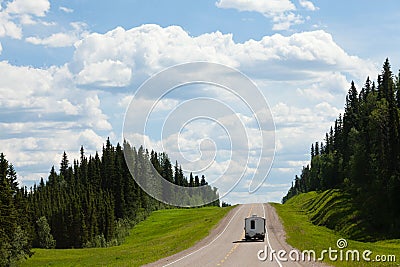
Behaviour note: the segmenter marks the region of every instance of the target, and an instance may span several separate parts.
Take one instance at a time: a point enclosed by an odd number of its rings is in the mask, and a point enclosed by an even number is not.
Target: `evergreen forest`
[[[350,196],[352,205],[358,211],[354,214],[352,223],[357,224],[361,222],[371,239],[400,238],[400,125],[399,121],[400,113],[400,72],[397,76],[392,73],[390,62],[386,59],[381,72],[378,76],[376,82],[368,77],[361,89],[357,89],[353,81],[346,97],[344,114],[339,116],[326,134],[325,140],[311,145],[311,163],[302,169],[300,176],[296,176],[292,186],[282,201],[283,202],[298,194],[313,191],[324,191],[330,189],[337,189]]]
[[[80,158],[70,161],[64,151],[58,171],[53,165],[47,179],[41,179],[39,183],[30,188],[18,186],[17,174],[12,164],[8,161],[3,153],[0,154],[0,266],[8,266],[32,255],[31,248],[67,248],[104,247],[120,245],[133,226],[144,219],[153,211],[173,207],[157,200],[145,193],[133,178],[126,163],[124,152],[128,154],[134,168],[134,176],[145,176],[141,179],[151,179],[147,174],[152,172],[147,170],[155,170],[166,180],[174,184],[186,187],[203,187],[202,193],[215,200],[206,205],[215,206],[220,206],[217,189],[209,186],[203,174],[201,178],[190,173],[189,180],[183,173],[181,166],[176,162],[174,166],[166,153],[150,152],[142,147],[138,149],[125,142],[114,147],[108,138],[101,154],[86,155],[83,146],[80,150]],[[193,195],[185,196],[188,203],[195,206],[204,196]],[[176,198],[183,198],[179,194]]]

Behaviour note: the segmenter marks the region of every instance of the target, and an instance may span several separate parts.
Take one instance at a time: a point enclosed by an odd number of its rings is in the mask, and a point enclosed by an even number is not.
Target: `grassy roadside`
[[[206,208],[184,209],[172,209],[153,212],[146,220],[141,222],[132,229],[124,244],[115,247],[105,248],[75,249],[34,249],[35,254],[29,259],[22,264],[22,266],[140,266],[144,264],[149,263],[176,253],[192,246],[198,241],[206,237],[209,233],[217,224],[232,208],[204,207]]]
[[[272,203],[282,221],[287,235],[287,242],[300,250],[315,250],[318,258],[323,250],[331,248],[340,251],[337,246],[336,243],[339,238],[344,238],[339,233],[322,226],[316,226],[310,221],[310,217],[315,216],[315,211],[306,209],[308,205],[321,195],[315,192],[308,192],[294,197],[284,204]],[[370,243],[366,242],[360,242],[347,239],[347,247],[342,250],[345,256],[348,250],[358,250],[360,253],[360,261],[348,261],[342,260],[330,261],[329,256],[325,253],[325,262],[334,266],[400,266],[400,240],[389,240]],[[381,262],[373,261],[377,255],[388,256],[393,254],[396,258],[396,262]],[[371,262],[362,261],[362,254],[365,250],[369,250],[373,252],[369,256]]]

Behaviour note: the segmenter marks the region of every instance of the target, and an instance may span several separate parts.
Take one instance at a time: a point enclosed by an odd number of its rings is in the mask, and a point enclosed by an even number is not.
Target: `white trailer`
[[[253,239],[258,239],[264,241],[266,229],[265,228],[265,218],[261,217],[259,217],[256,215],[252,215],[251,217],[245,218],[245,228],[244,226],[245,233],[245,237],[246,241]]]

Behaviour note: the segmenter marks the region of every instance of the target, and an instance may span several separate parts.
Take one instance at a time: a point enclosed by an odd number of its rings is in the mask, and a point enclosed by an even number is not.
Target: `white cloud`
[[[51,74],[47,71],[30,67],[19,67],[11,65],[7,62],[3,61],[0,64],[0,70],[3,75],[3,79],[0,80],[0,89],[2,97],[0,99],[0,104],[3,108],[19,106],[20,107],[35,107],[35,100],[29,97],[35,95],[42,96],[50,91]]]
[[[62,129],[53,125],[52,130],[46,133],[42,133],[40,137],[36,136],[32,137],[4,138],[0,139],[0,145],[8,160],[14,164],[21,182],[25,185],[29,182],[34,181],[38,182],[41,176],[46,179],[53,164],[57,169],[61,160],[61,154],[66,150],[71,164],[73,159],[79,159],[79,149],[82,144],[85,148],[86,154],[93,154],[97,151],[101,151],[105,138],[100,136],[90,129],[86,129],[82,131],[70,130]]]
[[[324,31],[303,32],[285,36],[278,34],[240,43],[235,42],[232,35],[215,32],[192,37],[179,26],[163,27],[156,25],[145,25],[127,30],[119,27],[104,34],[95,33],[82,35],[74,44],[75,50],[73,61],[62,66],[45,69],[23,66],[14,66],[7,62],[0,62],[0,70],[4,78],[0,80],[0,104],[3,112],[14,113],[13,122],[0,122],[1,139],[0,144],[10,156],[10,161],[17,162],[23,176],[30,180],[27,171],[33,169],[36,176],[47,171],[52,164],[58,164],[63,150],[77,153],[81,144],[89,147],[93,151],[99,147],[111,131],[118,131],[119,121],[123,121],[123,111],[132,98],[129,92],[139,83],[157,71],[175,64],[191,61],[211,61],[236,67],[257,82],[271,105],[277,128],[276,132],[278,155],[282,164],[273,169],[279,177],[292,175],[308,157],[309,145],[324,135],[340,111],[349,81],[354,78],[363,78],[376,73],[375,66],[370,62],[348,54],[335,42],[330,34]],[[230,151],[225,142],[229,139],[223,136],[215,123],[205,122],[187,126],[179,138],[182,146],[189,149],[183,151],[188,160],[200,158],[197,163],[185,163],[182,167],[188,170],[194,170],[206,166],[216,154],[218,159],[206,173],[211,179],[227,169]],[[241,135],[239,126],[241,121],[248,129],[250,144],[241,143],[251,149],[260,145],[260,139],[255,130],[253,118],[243,111],[235,111],[230,116],[218,117],[219,121],[228,125],[233,129],[230,133],[233,139]],[[163,148],[162,142],[154,140],[153,136],[136,135],[132,143],[137,146],[143,144],[158,151],[176,148],[176,135],[164,140],[168,146]],[[160,100],[154,111],[162,115],[175,108],[182,99],[182,95]],[[233,106],[239,107],[231,95],[211,90],[201,90],[186,91],[186,97],[205,93],[221,97]],[[236,179],[245,163],[243,156],[233,162],[234,166],[220,182]],[[248,174],[254,174],[257,154],[250,154]],[[139,102],[144,108],[154,103],[155,96],[149,96],[148,101]],[[183,163],[178,157],[179,150],[175,149],[170,154],[171,159]],[[118,86],[117,95],[109,88]],[[19,140],[22,145],[10,147]],[[283,196],[284,190],[273,194]],[[81,84],[92,89],[81,89]],[[214,142],[210,142],[206,137],[213,137]],[[115,103],[106,103],[110,97]],[[71,153],[72,158],[80,155]],[[33,153],[26,153],[29,148]]]
[[[102,137],[97,134],[91,129],[85,129],[85,130],[79,133],[78,142],[77,141],[78,145],[80,145],[85,144],[85,148],[88,149],[90,150],[88,151],[93,151],[98,150],[99,152],[101,148],[105,141],[104,137]]]
[[[348,54],[335,42],[330,34],[322,30],[292,34],[288,36],[277,34],[265,37],[258,41],[250,40],[243,43],[237,43],[233,41],[232,35],[217,33],[203,34],[195,37],[191,36],[178,26],[162,28],[156,25],[144,25],[128,30],[118,28],[104,34],[91,34],[76,44],[74,61],[68,66],[77,79],[84,77],[87,84],[101,84],[105,81],[123,84],[138,84],[141,75],[145,77],[165,67],[192,60],[209,60],[234,66],[243,71],[258,83],[272,106],[272,110],[277,127],[276,134],[276,144],[280,165],[271,169],[279,177],[291,177],[301,169],[300,165],[308,159],[309,144],[323,138],[325,133],[341,111],[341,107],[349,80],[366,76],[376,72],[374,65],[370,62]],[[203,169],[210,166],[204,173],[212,181],[218,178],[226,169],[229,164],[230,151],[224,143],[226,138],[214,138],[213,133],[221,135],[211,123],[199,123],[186,126],[184,133],[164,137],[165,139],[156,141],[153,137],[138,134],[130,139],[136,145],[145,143],[146,147],[167,151],[173,160],[178,159],[186,171]],[[101,78],[93,72],[92,67],[103,62],[119,62],[133,72],[130,81],[105,73]],[[220,122],[231,126],[234,130],[230,132],[232,138],[241,134],[236,132],[240,128],[232,120],[237,114],[244,125],[251,128],[254,122],[246,113],[239,113],[217,119]],[[229,190],[224,186],[224,182],[231,182],[241,175],[240,170],[232,168],[218,182],[222,190]],[[223,98],[236,107],[236,101],[223,92],[196,88],[196,93],[206,93]],[[159,102],[157,114],[177,106],[176,99],[168,99],[172,101]],[[259,146],[258,136],[250,128],[248,132],[251,146]],[[253,173],[257,155],[251,153],[247,175]],[[131,96],[122,96],[118,102],[120,107],[124,107],[131,101]],[[232,163],[237,167],[246,165],[244,159],[240,158]],[[139,103],[144,106],[152,105],[156,99],[149,99]],[[177,150],[177,143],[186,150]],[[206,137],[212,137],[213,142],[208,142]],[[218,159],[209,164],[214,157]],[[283,196],[286,189],[279,193]],[[162,115],[155,118],[163,119]]]
[[[108,122],[107,117],[103,112],[100,107],[100,101],[97,95],[95,94],[91,97],[87,97],[83,108],[87,116],[85,121],[89,127],[92,127],[96,129],[103,130],[111,130],[112,128],[111,124]]]
[[[89,84],[121,86],[143,80],[150,75],[166,67],[185,62],[196,61],[210,61],[220,63],[239,68],[255,76],[261,75],[265,78],[279,79],[284,76],[296,77],[292,74],[305,75],[310,76],[327,70],[339,72],[345,71],[357,77],[365,77],[373,74],[376,70],[372,63],[347,54],[341,47],[337,45],[330,34],[322,30],[298,33],[288,36],[278,34],[263,37],[260,41],[251,40],[241,43],[234,42],[231,34],[223,34],[218,32],[203,34],[194,38],[178,26],[172,26],[164,28],[157,25],[144,25],[129,30],[125,30],[119,27],[104,34],[93,33],[86,36],[80,41],[76,43],[76,50],[74,54],[74,60],[69,65],[71,72],[75,74],[80,83]],[[291,75],[286,74],[291,71]]]
[[[107,87],[112,87],[125,86],[129,84],[131,79],[132,73],[131,69],[122,62],[108,59],[100,62],[91,63],[85,66],[83,70],[78,73],[77,79],[78,84],[96,84]]]
[[[37,20],[36,22],[31,15],[27,14],[22,14],[18,17],[20,17],[20,23],[23,25],[33,25],[37,24]]]
[[[296,9],[294,4],[289,0],[261,0],[257,1],[245,0],[219,0],[216,4],[217,7],[222,8],[234,8],[240,11],[254,11],[259,12],[265,14],[269,14],[282,13],[288,11],[292,11]]]
[[[83,83],[96,83],[96,80],[100,78],[99,83],[108,85],[111,81],[117,86],[125,85],[129,82],[130,76],[128,69],[129,67],[137,77],[145,77],[168,66],[178,63],[203,60],[226,63],[234,66],[236,62],[231,59],[232,55],[223,53],[221,51],[230,51],[229,47],[234,45],[231,35],[224,35],[219,32],[204,34],[198,37],[192,37],[179,26],[172,26],[164,28],[157,25],[145,25],[127,30],[119,27],[104,34],[93,33],[84,38],[76,44],[76,50],[74,54],[74,60],[70,65],[71,71],[77,74],[78,80]],[[103,70],[100,76],[99,69]]]
[[[131,101],[132,101],[133,97],[132,95],[125,95],[127,96],[123,96],[118,103],[118,105],[126,109]]]
[[[19,39],[23,38],[22,37],[22,30],[17,24],[12,21],[8,13],[1,11],[0,14],[0,37],[8,36],[12,38]]]
[[[287,163],[289,166],[296,167],[300,167],[305,166],[310,163],[308,162],[310,161],[295,161],[289,160],[291,161],[287,161]]]
[[[287,30],[293,25],[297,25],[305,23],[304,22],[304,18],[300,15],[292,13],[294,12],[289,12],[287,13],[281,13],[276,15],[271,19],[274,23],[272,29],[276,31],[280,31]]]
[[[342,110],[332,106],[328,103],[327,102],[324,102],[317,104],[315,107],[317,115],[318,115],[324,118],[330,118],[330,119],[332,122],[338,117],[339,113],[343,113],[343,111]]]
[[[101,140],[105,140],[105,136],[101,136],[97,133],[107,131],[111,129],[108,118],[100,107],[100,100],[95,92],[82,90],[75,87],[66,67],[52,67],[48,69],[39,69],[31,67],[15,66],[3,61],[0,65],[0,72],[4,75],[0,82],[0,117],[4,119],[0,125],[1,136],[0,141],[0,146],[7,157],[16,166],[18,173],[27,179],[39,179],[42,173],[47,171],[53,165],[58,165],[62,151],[71,151],[71,157],[78,156],[79,147],[83,145],[89,148],[91,152],[101,149]]]
[[[343,98],[343,94],[347,92],[347,89],[350,83],[347,79],[344,74],[337,72],[327,72],[322,74],[314,79],[313,83],[307,85],[307,88],[298,88],[297,91],[300,96],[313,100],[322,101],[322,100],[332,102],[339,97]]]
[[[36,37],[27,37],[26,40],[28,42],[37,45],[43,45],[51,47],[64,47],[71,46],[78,40],[77,36],[72,35],[67,33],[55,33],[48,37],[43,39]]]
[[[38,69],[31,67],[23,67],[13,66],[4,61],[0,63],[0,71],[4,75],[0,82],[0,104],[4,110],[10,110],[17,111],[25,117],[33,119],[47,121],[46,117],[57,116],[62,121],[64,116],[76,116],[81,119],[85,123],[83,125],[92,127],[103,130],[111,127],[100,108],[100,101],[94,92],[86,92],[73,87],[64,82],[72,83],[67,78],[69,74],[62,68]]]
[[[69,24],[72,28],[72,31],[64,32],[54,33],[47,37],[43,38],[32,36],[26,38],[25,40],[30,43],[37,45],[42,45],[50,47],[67,47],[72,46],[84,36],[89,33],[84,29],[88,26],[85,23],[74,22]]]
[[[62,107],[65,113],[65,114],[70,115],[78,115],[79,113],[79,108],[73,105],[70,101],[66,99],[63,99],[56,102],[59,104],[61,104]]]
[[[304,8],[311,11],[315,11],[318,10],[318,6],[317,8],[313,3],[313,2],[306,0],[299,0],[299,4]]]
[[[15,0],[13,1],[8,3],[7,6],[6,11],[10,13],[19,14],[32,14],[36,16],[43,17],[49,11],[50,7],[50,2],[47,0],[37,0],[33,1],[29,0]]]
[[[216,4],[217,7],[222,8],[232,8],[236,9],[240,11],[251,11],[258,12],[262,14],[267,18],[272,20],[273,24],[272,29],[276,31],[281,31],[290,29],[291,26],[304,23],[304,19],[300,14],[295,14],[296,8],[294,4],[289,0],[261,0],[257,1],[245,0],[219,0]],[[300,0],[300,5],[305,8],[314,11],[318,9],[311,2],[306,0]]]
[[[64,12],[67,13],[72,13],[75,11],[73,9],[62,6],[60,6],[59,9]]]
[[[8,36],[12,38],[18,39],[22,39],[22,25],[33,25],[38,23],[32,16],[39,17],[44,17],[50,9],[50,2],[47,0],[37,0],[33,1],[29,0],[16,0],[12,1],[7,1],[5,10],[0,8],[0,37]],[[46,21],[41,24],[45,25]]]
[[[231,204],[252,203],[260,203],[275,202],[280,203],[283,196],[286,194],[287,190],[276,191],[260,192],[261,190],[259,192],[251,194],[247,192],[231,192],[221,200]]]
[[[315,124],[324,122],[333,123],[334,119],[338,116],[341,110],[333,106],[326,102],[323,102],[316,105],[314,107],[300,108],[294,106],[290,106],[281,102],[272,107],[272,112],[274,117],[274,121],[277,125],[281,126],[290,125],[296,125],[296,127],[308,127]]]

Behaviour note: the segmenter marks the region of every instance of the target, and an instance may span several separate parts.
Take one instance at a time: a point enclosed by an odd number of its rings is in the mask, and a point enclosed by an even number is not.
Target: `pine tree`
[[[206,176],[202,175],[200,183],[201,186],[204,186],[208,184],[205,179],[205,177]]]
[[[194,187],[195,185],[195,184],[192,172],[190,174],[189,185],[190,187]]]
[[[312,143],[311,148],[311,159],[313,159],[315,155],[314,145]]]
[[[0,266],[6,266],[15,265],[20,260],[31,256],[32,254],[30,250],[30,242],[27,230],[20,228],[28,223],[23,220],[23,215],[19,218],[17,213],[16,202],[15,200],[19,191],[16,174],[11,164],[6,159],[3,153],[0,153],[0,242]],[[22,225],[18,225],[19,221]]]
[[[63,154],[62,159],[60,166],[60,173],[65,179],[68,175],[69,162],[68,159],[66,152],[64,150]]]
[[[38,229],[38,233],[39,243],[41,248],[47,248],[47,249],[51,248],[55,248],[56,242],[52,236],[50,227],[45,216],[42,216],[36,221]]]

